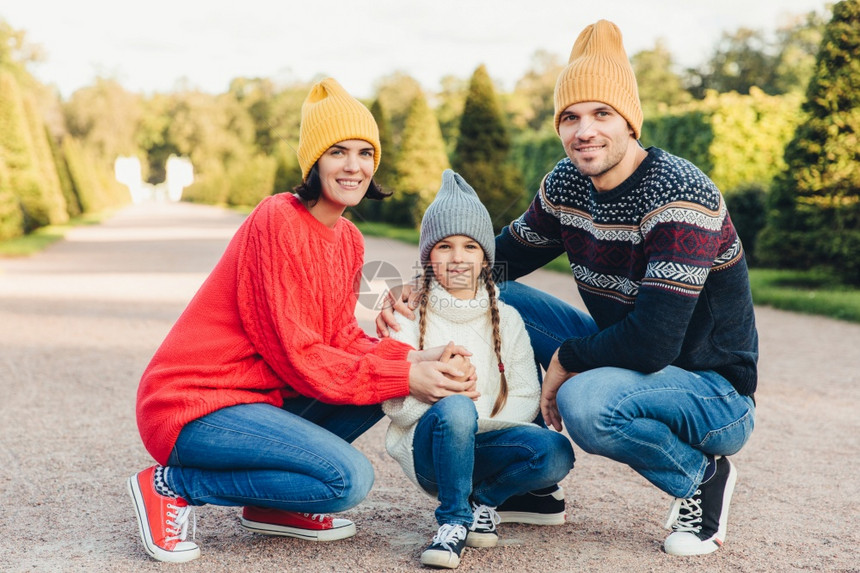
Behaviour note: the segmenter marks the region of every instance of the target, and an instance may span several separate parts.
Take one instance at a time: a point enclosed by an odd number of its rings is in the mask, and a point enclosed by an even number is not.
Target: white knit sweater
[[[516,310],[497,300],[500,317],[501,352],[508,386],[508,396],[505,406],[495,417],[490,416],[499,391],[500,375],[493,344],[492,323],[487,292],[482,285],[475,299],[463,300],[453,297],[435,280],[430,292],[424,349],[442,345],[452,341],[467,348],[472,354],[470,361],[476,367],[478,389],[481,395],[477,403],[479,433],[533,423],[539,409],[540,387],[531,344],[522,319]],[[386,450],[401,466],[406,475],[417,485],[413,457],[412,445],[416,424],[431,406],[410,396],[386,400],[381,406],[391,421],[386,436]],[[419,339],[419,318],[417,311],[415,320],[411,321],[396,313],[400,331],[392,331],[392,337],[417,348]]]

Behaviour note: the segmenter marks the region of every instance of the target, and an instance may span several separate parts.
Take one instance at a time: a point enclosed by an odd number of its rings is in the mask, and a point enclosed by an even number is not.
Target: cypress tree
[[[2,155],[0,155],[0,241],[14,238],[20,236],[24,233],[23,222],[23,215],[17,198],[12,191],[8,170],[3,159]]]
[[[524,206],[525,198],[521,175],[511,161],[510,154],[511,144],[502,113],[493,85],[485,66],[480,65],[472,75],[460,123],[459,135],[453,159],[454,167],[476,191],[489,212],[496,230],[506,225],[514,217],[520,214]]]
[[[98,212],[109,205],[102,192],[94,166],[94,162],[78,140],[67,135],[62,142],[60,150],[65,159],[72,184],[77,194],[77,198],[83,214]]]
[[[82,211],[80,201],[70,173],[67,160],[60,147],[60,142],[46,129],[46,139],[50,147],[51,155],[55,164],[60,184],[61,191],[65,201],[67,213],[71,217],[77,217],[81,215]]]
[[[440,186],[442,172],[449,167],[449,163],[437,118],[429,107],[423,94],[418,94],[413,101],[407,115],[402,136],[400,149],[395,160],[396,186],[394,195],[385,200],[383,209],[387,222],[411,226],[418,226],[424,211],[433,199]]]
[[[24,218],[24,232],[30,232],[36,228],[50,224],[53,210],[50,203],[46,200],[35,162],[35,151],[31,135],[26,120],[23,99],[17,80],[10,72],[0,70],[0,154],[6,166],[9,188],[18,199]]]
[[[786,171],[776,180],[769,198],[768,223],[759,240],[762,262],[772,266],[807,269],[819,266],[831,267],[849,284],[860,284],[860,138],[860,58],[860,0],[845,0],[834,5],[832,19],[826,26],[816,61],[815,72],[808,88],[803,108],[808,120],[799,126],[785,153]]]
[[[46,205],[48,219],[50,224],[59,224],[66,223],[69,217],[66,202],[61,185],[57,167],[52,152],[48,138],[52,136],[48,133],[44,121],[39,113],[36,103],[31,95],[25,94],[23,98],[25,115],[33,146],[33,162]]]

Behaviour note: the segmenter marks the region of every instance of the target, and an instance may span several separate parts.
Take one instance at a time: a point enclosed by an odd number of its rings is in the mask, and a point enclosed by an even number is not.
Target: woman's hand
[[[399,290],[395,289],[389,290],[385,297],[382,308],[375,321],[377,334],[381,338],[389,337],[389,327],[399,332],[399,328],[395,316],[395,311],[411,320],[415,318],[413,311],[418,305],[417,297],[412,296],[413,291],[418,292],[415,284],[404,284]]]
[[[576,374],[565,370],[560,363],[558,356],[558,350],[556,350],[549,364],[541,386],[540,406],[542,415],[546,424],[552,427],[558,431],[562,431],[562,418],[558,409],[556,397],[559,389],[566,381]]]
[[[449,363],[437,361],[425,361],[412,364],[409,375],[410,395],[422,402],[433,404],[445,397],[455,394],[463,394],[476,401],[480,394],[475,387],[475,381],[467,377],[468,373],[457,369]],[[465,376],[468,378],[464,382],[457,379]]]

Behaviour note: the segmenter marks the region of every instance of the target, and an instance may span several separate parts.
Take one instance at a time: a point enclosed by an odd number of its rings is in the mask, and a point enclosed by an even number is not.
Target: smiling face
[[[317,167],[322,189],[319,200],[308,209],[318,219],[324,223],[333,225],[347,207],[357,205],[365,195],[371,182],[374,171],[374,146],[363,140],[345,140],[333,145],[324,152],[317,162]]]
[[[486,264],[483,250],[479,243],[467,236],[455,235],[444,238],[434,245],[429,255],[429,261],[432,266],[436,279],[452,296],[462,299],[471,299],[475,297],[477,287],[477,283],[481,270]]]
[[[636,143],[632,130],[625,119],[612,107],[601,102],[581,102],[569,106],[560,115],[559,134],[566,153],[576,168],[584,175],[590,177],[597,190],[602,191],[612,189],[629,177],[646,153]]]

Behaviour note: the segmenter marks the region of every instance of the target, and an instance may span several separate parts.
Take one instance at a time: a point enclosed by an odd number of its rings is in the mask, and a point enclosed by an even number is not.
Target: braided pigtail
[[[500,317],[496,295],[496,290],[490,267],[484,267],[481,272],[481,276],[484,280],[489,299],[491,317],[493,332],[493,344],[498,364],[500,375],[500,383],[499,392],[491,413],[491,418],[499,413],[503,408],[506,402],[508,394],[508,387],[501,352]]]
[[[429,296],[430,286],[434,277],[432,265],[428,263],[425,267],[419,294],[419,304],[418,308],[419,314],[419,337],[418,350],[424,350],[424,339],[426,330],[427,318],[427,308],[429,300]]]

